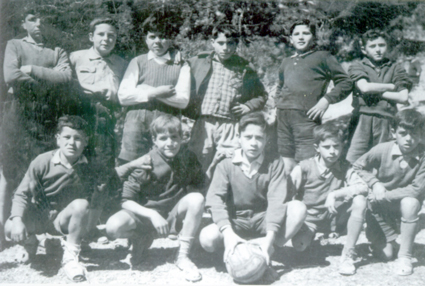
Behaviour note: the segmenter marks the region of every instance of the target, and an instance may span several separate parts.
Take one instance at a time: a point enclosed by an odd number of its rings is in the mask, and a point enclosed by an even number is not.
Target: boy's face
[[[235,39],[231,38],[227,38],[225,34],[223,33],[219,33],[217,38],[216,39],[212,39],[211,42],[215,52],[218,56],[220,60],[226,60],[228,59],[235,53],[238,43]]]
[[[290,41],[291,43],[299,53],[305,52],[309,50],[313,45],[314,41],[314,37],[310,30],[310,28],[306,25],[296,25],[294,29],[291,36],[290,37]]]
[[[363,54],[367,57],[373,62],[381,62],[384,58],[386,54],[387,50],[387,43],[385,39],[381,37],[378,38],[373,40],[368,40],[365,46],[361,46],[363,47],[361,49]]]
[[[419,144],[421,139],[420,132],[411,131],[399,126],[395,131],[393,130],[394,135],[396,139],[396,141],[400,149],[403,154],[408,154],[414,151]]]
[[[314,146],[316,150],[320,155],[323,160],[327,166],[329,166],[333,164],[340,158],[343,146],[339,139],[337,138],[328,138],[318,143],[320,144],[314,144]]]
[[[172,45],[172,41],[169,39],[164,38],[159,32],[148,32],[146,36],[146,43],[147,45],[149,50],[153,52],[156,56],[161,56],[165,54]]]
[[[84,150],[87,145],[87,139],[85,134],[83,131],[70,128],[71,127],[64,126],[59,134],[56,134],[57,144],[61,152],[68,160],[71,164],[77,161],[79,157],[80,157]]]
[[[158,133],[155,138],[154,136],[152,139],[159,152],[168,158],[172,158],[176,156],[180,149],[182,141],[182,139],[179,133],[177,132],[165,132],[163,133]]]
[[[23,29],[27,31],[28,37],[29,35],[32,39],[38,43],[42,42],[42,29],[41,20],[38,16],[31,14],[27,14],[29,15],[26,15],[25,19],[22,23],[22,25]]]
[[[245,130],[242,131],[240,135],[239,142],[241,146],[243,153],[247,158],[250,162],[254,160],[260,156],[263,152],[266,145],[267,138],[265,130],[261,126],[250,124],[246,126]]]
[[[103,23],[95,26],[94,32],[89,34],[89,38],[92,43],[95,50],[102,56],[108,56],[114,48],[116,43],[117,35],[116,31],[114,27],[108,24]]]

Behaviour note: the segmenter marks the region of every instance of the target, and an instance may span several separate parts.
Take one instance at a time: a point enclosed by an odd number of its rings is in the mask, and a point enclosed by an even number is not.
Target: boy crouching
[[[26,251],[22,257],[21,262],[29,262],[35,255],[39,244],[35,234],[49,233],[55,235],[64,235],[66,239],[62,240],[63,252],[62,266],[67,276],[72,280],[78,282],[86,279],[86,269],[78,261],[82,236],[85,230],[89,211],[89,204],[88,199],[91,194],[93,185],[90,181],[91,176],[87,176],[90,172],[86,158],[82,154],[87,144],[87,123],[78,116],[64,116],[59,119],[56,138],[59,149],[41,154],[32,161],[26,174],[16,191],[13,199],[11,215],[5,226],[6,237],[16,242],[22,242]]]
[[[203,189],[205,176],[200,165],[197,160],[195,155],[182,146],[182,130],[180,120],[172,115],[164,114],[156,118],[152,123],[150,127],[154,148],[147,154],[151,157],[152,166],[151,170],[135,169],[124,183],[122,198],[122,210],[113,215],[108,221],[106,227],[108,235],[112,238],[130,238],[133,244],[131,263],[134,267],[142,261],[143,256],[155,237],[167,237],[171,228],[181,229],[178,239],[180,244],[175,263],[178,268],[184,272],[186,280],[194,282],[202,279],[201,274],[188,256],[196,234],[201,222],[204,206],[204,197],[199,191]]]

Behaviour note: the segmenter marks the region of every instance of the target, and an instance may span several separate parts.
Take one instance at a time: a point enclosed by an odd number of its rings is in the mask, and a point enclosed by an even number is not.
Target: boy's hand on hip
[[[173,85],[164,85],[156,88],[156,93],[155,91],[154,97],[159,98],[168,98],[176,95],[176,93],[175,89]]]
[[[13,225],[11,233],[11,239],[16,242],[21,242],[27,239],[28,235],[25,225],[23,222],[21,217],[14,217],[12,221],[13,223]]]
[[[231,228],[231,226],[223,231],[224,241],[225,250],[224,253],[224,259],[226,259],[229,254],[229,253],[233,252],[236,245],[240,242],[246,242],[245,240],[240,237],[236,234],[234,232]]]
[[[328,194],[325,204],[325,207],[327,207],[329,212],[329,213],[333,214],[337,214],[337,211],[335,207],[336,197],[335,199],[335,194],[331,192],[331,193]]]
[[[169,226],[167,220],[164,219],[158,212],[154,211],[153,211],[150,217],[150,219],[153,225],[156,230],[159,237],[164,238],[168,236],[169,232]]]
[[[232,108],[231,110],[233,114],[237,116],[241,116],[250,112],[250,108],[247,105],[239,103],[236,103]]]
[[[329,107],[329,103],[326,98],[322,97],[317,103],[317,104],[310,109],[307,113],[307,116],[312,120],[321,119],[328,108]]]

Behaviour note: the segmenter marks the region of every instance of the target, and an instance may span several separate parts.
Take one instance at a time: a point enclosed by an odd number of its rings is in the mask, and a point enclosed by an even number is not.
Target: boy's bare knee
[[[404,219],[410,219],[415,218],[417,217],[421,207],[421,205],[418,199],[411,197],[406,197],[401,200],[400,205],[401,212]]]
[[[113,216],[109,218],[106,224],[106,232],[108,237],[111,238],[115,239],[120,238],[121,231],[122,227],[122,220],[118,217],[114,215]]]
[[[204,250],[211,253],[217,250],[221,242],[221,234],[216,226],[214,227],[211,225],[208,226],[203,228],[200,233],[199,238],[200,243]]]
[[[85,199],[77,199],[73,201],[72,201],[70,205],[72,208],[73,215],[74,214],[85,214],[89,212],[90,203]]]
[[[358,195],[354,197],[352,203],[352,210],[362,211],[366,210],[367,206],[367,201],[365,197],[361,195]]]
[[[197,210],[198,211],[203,211],[204,209],[205,199],[203,195],[199,193],[191,193],[187,195],[188,208]]]
[[[290,217],[294,219],[299,219],[303,220],[306,218],[307,214],[307,208],[305,204],[300,201],[296,200],[288,202],[288,208],[287,213],[289,218]]]

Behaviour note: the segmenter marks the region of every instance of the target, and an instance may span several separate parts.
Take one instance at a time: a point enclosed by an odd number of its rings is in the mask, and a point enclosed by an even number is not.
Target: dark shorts
[[[306,116],[306,111],[291,109],[277,109],[277,141],[279,153],[282,157],[294,158],[297,161],[301,161],[313,157],[315,154],[313,132],[314,127],[320,125],[320,120],[313,121]]]
[[[336,208],[338,212],[336,215],[332,214],[326,209],[320,208],[309,208],[307,211],[307,215],[305,223],[311,231],[316,232],[328,234],[334,232],[342,233],[346,230],[346,226],[350,215],[347,211],[351,204],[347,203],[337,202],[336,204]]]
[[[381,117],[364,114],[360,114],[357,125],[351,140],[350,146],[348,150],[347,156],[347,160],[351,163],[353,163],[364,154],[366,153],[373,147],[380,143],[391,141],[392,139],[390,122],[388,118]]]
[[[122,140],[121,150],[118,158],[125,161],[131,161],[136,159],[150,151],[153,145],[151,136],[150,131],[150,125],[154,119],[161,115],[166,113],[156,110],[152,111],[144,109],[136,109],[134,110],[129,110],[126,115],[124,125]]]
[[[366,236],[371,243],[379,247],[384,247],[388,241],[389,242],[396,240],[400,232],[401,215],[400,204],[400,200],[395,202],[382,202],[378,205],[374,205],[373,208],[368,202],[368,209],[366,215],[366,221],[367,225],[366,232]]]
[[[266,212],[255,213],[249,209],[245,211],[237,211],[235,219],[231,219],[232,228],[236,234],[245,239],[249,239],[261,237],[265,236],[267,233],[267,228],[265,218]]]

